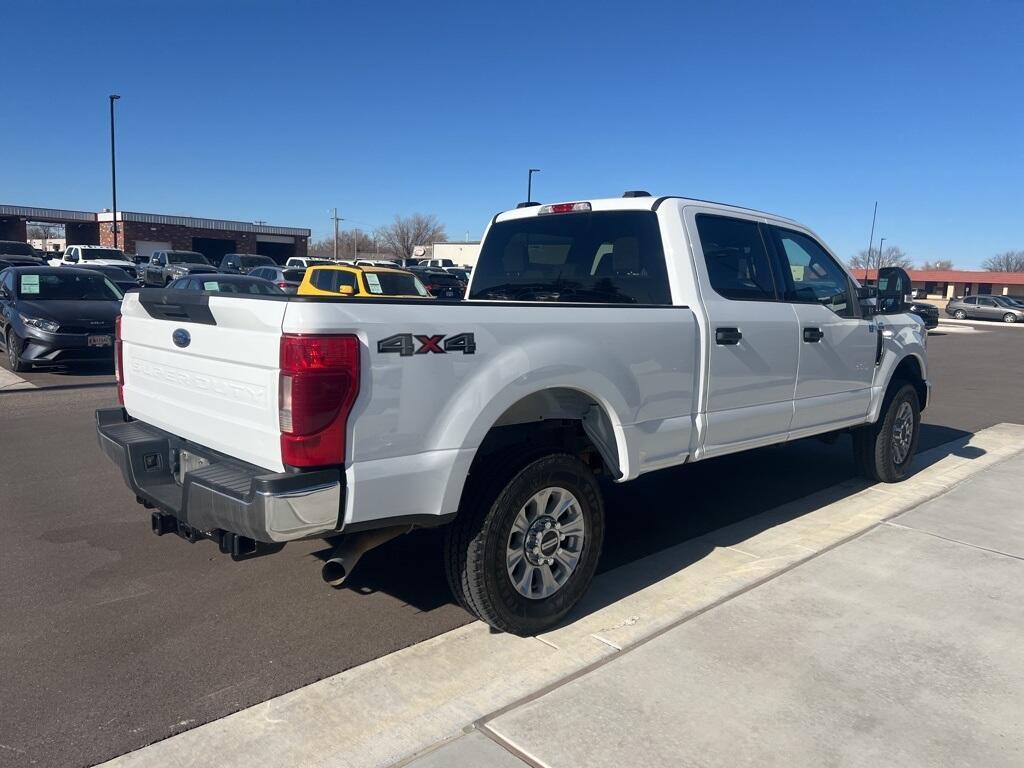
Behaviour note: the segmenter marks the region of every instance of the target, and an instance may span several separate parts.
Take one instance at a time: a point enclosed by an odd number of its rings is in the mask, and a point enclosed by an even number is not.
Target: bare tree
[[[850,267],[854,269],[878,269],[884,267],[894,266],[909,269],[912,265],[911,260],[904,251],[897,246],[889,246],[881,252],[876,248],[871,248],[870,251],[864,250],[849,260]]]
[[[985,270],[1001,272],[1024,272],[1024,250],[1018,250],[1001,253],[989,258],[982,262],[982,266]]]
[[[369,234],[359,229],[339,231],[339,259],[368,258],[374,258],[378,252],[383,259],[390,255],[379,241]],[[313,241],[308,244],[307,250],[310,257],[332,259],[334,252],[334,239],[333,234],[327,237]]]
[[[434,215],[415,214],[408,217],[397,215],[392,223],[377,230],[376,235],[381,244],[381,248],[401,259],[412,258],[415,247],[422,246],[429,248],[433,242],[446,240],[447,236],[444,227]]]
[[[944,260],[926,261],[922,263],[921,268],[922,270],[935,271],[939,271],[952,270],[954,267],[952,260],[945,259]]]

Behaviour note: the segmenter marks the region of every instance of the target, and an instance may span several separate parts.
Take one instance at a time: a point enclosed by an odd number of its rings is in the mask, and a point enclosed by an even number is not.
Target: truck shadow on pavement
[[[697,538],[714,531],[749,519],[751,526],[742,528],[742,539],[860,491],[871,484],[856,475],[850,437],[843,435],[831,445],[812,438],[651,473],[627,484],[603,483],[606,505],[606,532],[598,574],[675,547],[670,557],[652,558],[647,568],[631,570],[629,576],[605,586],[597,603],[588,598],[570,617],[570,621],[650,585],[704,557],[715,545]],[[443,557],[443,532],[435,528],[412,532],[367,553],[341,589],[368,595],[382,591],[426,613],[454,602],[445,579]],[[970,436],[968,432],[939,425],[922,424],[918,453]],[[949,445],[949,453],[972,459],[984,453],[978,449]],[[329,547],[312,554],[322,561],[331,556]],[[819,494],[805,506],[793,503],[812,494]],[[785,504],[778,517],[762,514]],[[926,466],[919,460],[914,468],[918,471]],[[692,546],[676,547],[688,541]]]

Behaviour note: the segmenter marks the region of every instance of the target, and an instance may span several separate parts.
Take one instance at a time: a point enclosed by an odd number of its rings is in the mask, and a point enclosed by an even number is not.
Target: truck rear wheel
[[[894,382],[883,404],[883,411],[876,423],[854,430],[854,452],[860,473],[871,481],[890,483],[899,482],[907,477],[918,444],[920,421],[920,408],[917,392],[912,384],[905,382]]]
[[[459,602],[479,618],[499,630],[519,635],[532,635],[554,627],[578,601],[593,580],[602,546],[604,531],[604,511],[600,488],[590,468],[576,457],[565,453],[552,453],[533,460],[499,488],[480,480],[467,493],[466,504],[447,531],[445,550],[449,580]]]

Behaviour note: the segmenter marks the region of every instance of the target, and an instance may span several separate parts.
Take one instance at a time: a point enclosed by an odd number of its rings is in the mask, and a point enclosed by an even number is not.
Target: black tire
[[[1015,314],[1011,313],[1006,313],[1003,317],[1003,322],[1011,324],[1017,322],[1017,318]]]
[[[920,428],[920,407],[917,392],[913,385],[904,381],[896,381],[891,384],[882,407],[882,412],[876,423],[855,430],[853,439],[855,459],[860,473],[868,479],[877,482],[893,483],[902,481],[908,476],[918,444]],[[912,428],[906,453],[902,460],[898,460],[898,451],[894,437],[898,417],[905,413],[904,404],[909,406],[912,417]]]
[[[28,370],[31,365],[20,360],[19,355],[22,345],[22,340],[14,333],[13,329],[8,329],[7,336],[5,341],[7,352],[7,356],[8,364],[12,372],[23,372]]]
[[[966,319],[967,316],[965,311],[961,310],[956,310],[954,313],[954,318],[961,320]]]
[[[595,574],[604,536],[604,509],[601,491],[593,472],[583,461],[567,453],[557,452],[533,458],[505,482],[489,482],[486,473],[480,473],[467,489],[459,515],[446,531],[445,549],[446,569],[452,590],[460,604],[480,619],[498,630],[524,636],[537,634],[557,625],[586,592]],[[506,553],[514,523],[524,505],[538,492],[551,487],[563,488],[574,496],[586,527],[578,562],[554,594],[539,599],[527,597],[518,591],[506,567]],[[489,462],[490,466],[501,467],[499,462]]]

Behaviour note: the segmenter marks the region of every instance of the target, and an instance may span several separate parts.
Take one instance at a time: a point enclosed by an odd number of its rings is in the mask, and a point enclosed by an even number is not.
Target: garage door
[[[173,245],[169,242],[147,241],[136,241],[135,246],[135,254],[140,257],[144,257],[148,259],[155,250],[171,250]]]

